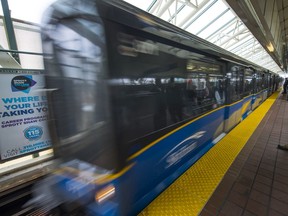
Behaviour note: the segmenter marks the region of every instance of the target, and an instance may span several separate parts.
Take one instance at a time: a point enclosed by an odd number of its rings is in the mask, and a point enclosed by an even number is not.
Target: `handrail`
[[[49,55],[47,54],[42,53],[32,52],[22,51],[14,50],[0,49],[0,52],[4,52],[15,53],[27,54],[34,55],[43,55],[41,56],[45,55]]]

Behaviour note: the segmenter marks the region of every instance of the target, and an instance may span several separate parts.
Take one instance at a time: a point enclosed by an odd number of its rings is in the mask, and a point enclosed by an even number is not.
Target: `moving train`
[[[54,146],[55,157],[58,161],[58,166],[55,172],[38,184],[35,190],[35,197],[33,202],[47,210],[72,211],[81,211],[88,215],[136,215],[186,170],[211,148],[236,125],[244,119],[276,89],[279,78],[273,73],[180,29],[129,4],[118,0],[70,0],[56,2],[48,8],[43,19],[44,25],[42,37],[45,56],[45,69],[50,115],[49,124]]]

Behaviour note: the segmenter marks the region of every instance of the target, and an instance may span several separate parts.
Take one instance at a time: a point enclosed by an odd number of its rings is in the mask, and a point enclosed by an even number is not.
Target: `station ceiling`
[[[275,54],[272,55],[269,50],[269,43],[253,36],[258,32],[253,32],[253,25],[249,26],[250,22],[249,17],[233,12],[242,9],[236,0],[206,0],[147,0],[143,1],[127,0],[123,0],[162,19],[187,31],[202,38],[227,50],[237,55],[283,76],[284,65],[282,61],[283,54],[278,55],[282,50],[282,42],[280,45],[280,51],[277,49],[279,44],[275,45],[273,40],[273,53],[276,48]],[[277,0],[279,11],[279,18],[281,22],[281,27],[283,34],[281,37],[288,39],[288,0]],[[243,0],[243,2],[250,2],[250,0]],[[265,33],[263,37],[267,36]],[[233,8],[229,6],[231,4]]]
[[[278,7],[279,13],[280,21],[282,36],[284,38],[286,47],[288,47],[288,1],[286,0],[277,0]],[[287,55],[286,53],[286,57],[287,59]]]

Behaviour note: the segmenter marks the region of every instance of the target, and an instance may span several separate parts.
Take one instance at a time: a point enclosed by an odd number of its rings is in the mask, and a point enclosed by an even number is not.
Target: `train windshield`
[[[96,9],[95,5],[87,3],[73,7],[65,7],[64,3],[59,2],[51,6],[46,15],[45,28],[43,32],[43,49],[47,56],[45,59],[45,68],[47,72],[47,85],[50,91],[49,99],[51,112],[54,123],[51,128],[56,145],[56,153],[58,156],[70,159],[75,158],[82,160],[91,162],[102,167],[112,169],[115,165],[113,147],[114,142],[112,132],[107,84],[106,79],[105,59],[106,57],[104,31]]]

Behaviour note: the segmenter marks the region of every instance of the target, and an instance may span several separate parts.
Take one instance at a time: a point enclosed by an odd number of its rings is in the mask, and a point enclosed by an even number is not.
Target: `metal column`
[[[7,0],[1,0],[3,10],[4,18],[4,25],[5,27],[7,40],[9,45],[9,49],[16,51],[18,50],[16,40],[13,26],[12,21],[10,14],[10,12]],[[20,61],[18,53],[12,53],[11,55],[13,56],[16,61],[20,64]]]

